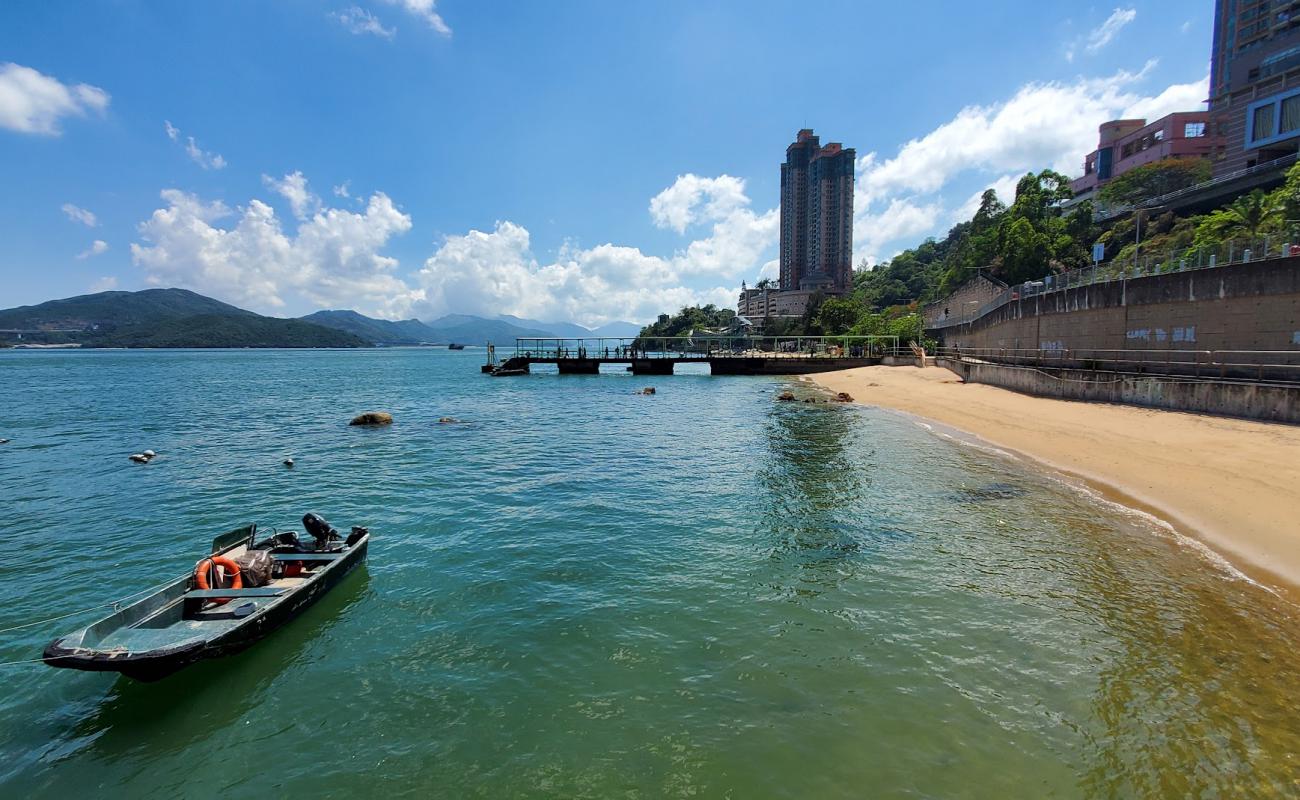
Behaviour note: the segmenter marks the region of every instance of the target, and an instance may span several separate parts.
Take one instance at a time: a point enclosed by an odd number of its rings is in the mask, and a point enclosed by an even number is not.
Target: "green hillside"
[[[77,343],[85,347],[369,347],[371,341],[347,332],[299,321],[267,317],[182,289],[150,289],[137,292],[115,291],[81,296],[0,311],[0,332],[0,339],[7,343],[50,344]]]

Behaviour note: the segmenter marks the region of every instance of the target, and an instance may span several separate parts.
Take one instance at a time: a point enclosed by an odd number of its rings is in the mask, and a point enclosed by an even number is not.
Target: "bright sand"
[[[857,402],[904,411],[971,433],[993,445],[1021,454],[1101,488],[1123,503],[1153,513],[1184,533],[1199,539],[1251,575],[1284,580],[1293,591],[1300,586],[1300,427],[1126,406],[1035,397],[987,385],[965,384],[947,369],[877,366],[808,376],[832,392],[849,392]]]

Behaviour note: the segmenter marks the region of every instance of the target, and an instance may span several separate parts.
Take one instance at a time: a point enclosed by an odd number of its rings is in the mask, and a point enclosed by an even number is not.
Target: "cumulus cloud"
[[[382,193],[372,194],[363,213],[324,207],[300,171],[279,179],[263,176],[265,186],[287,199],[298,224],[291,231],[267,202],[255,199],[236,209],[172,188],[161,193],[166,204],[138,227],[143,241],[131,245],[132,257],[151,285],[181,285],[260,311],[299,313],[315,307],[349,307],[387,319],[416,315],[426,319],[450,312],[573,320],[592,326],[619,319],[647,320],[661,312],[696,303],[734,304],[739,278],[774,268],[774,262],[763,263],[778,238],[778,211],[754,212],[739,178],[684,175],[651,202],[650,219],[660,226],[683,231],[696,225],[700,232],[667,255],[650,255],[635,247],[611,243],[583,248],[568,242],[550,259],[534,256],[529,230],[511,221],[500,221],[489,230],[446,236],[418,270],[402,277],[396,260],[382,253],[392,238],[411,229],[411,220]]]
[[[337,197],[346,198],[350,198],[350,180],[345,180],[342,184],[331,187],[333,194]]]
[[[100,255],[108,251],[109,246],[104,240],[94,240],[90,247],[76,256],[78,260],[83,260]]]
[[[272,312],[287,306],[350,307],[381,316],[392,316],[395,309],[405,310],[418,297],[394,272],[399,262],[381,253],[392,238],[411,229],[411,220],[381,191],[372,195],[361,213],[324,207],[288,233],[272,207],[257,198],[237,210],[176,189],[166,189],[160,194],[166,204],[138,226],[143,243],[131,244],[132,261],[142,268],[150,285],[183,285],[256,310]]]
[[[69,219],[89,227],[96,227],[98,224],[97,216],[91,211],[81,208],[71,203],[66,203],[62,205],[61,209]]]
[[[118,278],[114,276],[105,276],[96,280],[90,285],[89,290],[93,293],[113,290],[118,287]]]
[[[24,133],[56,136],[61,134],[60,121],[71,116],[85,116],[90,113],[102,114],[109,105],[110,95],[102,89],[85,83],[69,85],[29,67],[7,62],[0,65],[0,127]]]
[[[173,125],[168,120],[164,120],[165,132],[170,140],[182,145],[189,158],[205,170],[219,170],[224,168],[227,164],[223,156],[209,151],[205,151],[198,146],[194,136],[183,137],[181,131]]]
[[[308,189],[307,180],[301,171],[296,171],[277,180],[263,173],[262,177],[263,183],[289,201],[294,216],[301,220],[306,218],[309,213],[314,213],[320,206],[320,199]]]
[[[414,278],[424,298],[415,308],[424,317],[455,311],[480,314],[510,313],[526,317],[573,320],[593,326],[618,319],[647,320],[662,312],[697,303],[733,306],[740,277],[775,271],[775,261],[762,261],[778,238],[779,211],[753,212],[742,180],[724,175],[714,178],[686,174],[650,200],[649,212],[654,225],[683,234],[693,226],[709,226],[668,256],[650,255],[635,247],[606,243],[588,249],[566,244],[552,261],[544,263],[533,256],[528,229],[509,221],[498,222],[492,229],[447,237]]]
[[[444,36],[450,36],[452,32],[450,28],[436,10],[436,0],[384,0],[390,5],[394,5],[402,8],[409,13],[424,21],[430,27]]]
[[[1012,177],[1049,167],[1070,176],[1080,173],[1083,156],[1096,147],[1098,125],[1110,119],[1139,116],[1155,119],[1171,112],[1199,109],[1208,93],[1208,75],[1192,83],[1172,85],[1151,96],[1137,91],[1155,65],[1152,61],[1140,73],[1121,71],[1107,78],[1027,84],[1006,101],[963,108],[951,119],[926,134],[906,142],[893,157],[883,158],[874,151],[858,157],[855,205],[855,260],[886,258],[917,241],[900,236],[895,242],[885,238],[890,226],[915,230],[922,216],[914,209],[924,209],[955,182],[974,179],[996,180],[1001,200],[1010,203],[1014,194],[1001,190],[1015,185]],[[952,218],[942,213],[934,215],[936,222]]]
[[[522,316],[574,320],[591,326],[618,319],[646,320],[664,311],[699,302],[732,305],[736,291],[723,285],[700,291],[683,285],[672,261],[642,253],[638,248],[605,244],[589,249],[564,248],[555,261],[542,265],[531,254],[529,232],[519,224],[499,221],[491,232],[476,231],[448,237],[415,277],[425,296],[415,309],[425,318],[452,311],[483,314],[510,313]]]
[[[687,174],[678,177],[672,186],[665,189],[650,201],[651,218],[658,227],[674,229],[679,234],[684,233],[688,225],[707,220],[720,220],[749,205],[749,199],[744,192],[744,181],[724,174],[716,178],[699,177],[693,174]]]
[[[327,15],[339,23],[350,32],[357,35],[368,34],[391,40],[395,36],[396,30],[392,28],[385,28],[379,19],[370,12],[358,6],[352,6],[342,11],[331,12]]]

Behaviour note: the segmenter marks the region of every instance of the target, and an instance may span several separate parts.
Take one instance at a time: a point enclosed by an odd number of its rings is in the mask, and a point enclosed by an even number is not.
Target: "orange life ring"
[[[210,588],[208,581],[208,576],[212,565],[220,566],[225,570],[225,574],[231,581],[231,589],[242,589],[242,578],[238,564],[232,559],[222,556],[212,556],[200,560],[196,565],[195,572],[195,579],[198,589],[205,590]],[[219,605],[228,603],[233,598],[217,598],[210,601]]]

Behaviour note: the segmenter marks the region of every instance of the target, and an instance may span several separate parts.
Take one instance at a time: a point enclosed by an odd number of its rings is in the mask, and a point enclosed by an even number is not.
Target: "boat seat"
[[[272,553],[272,559],[276,561],[332,561],[342,558],[345,554],[343,553]]]
[[[269,587],[249,587],[251,588],[192,590],[184,594],[184,599],[205,600],[209,599],[240,598],[275,597],[284,593],[284,589]]]

